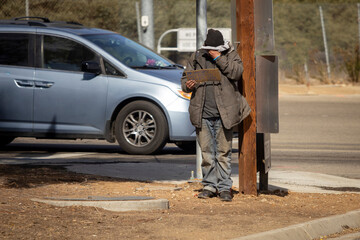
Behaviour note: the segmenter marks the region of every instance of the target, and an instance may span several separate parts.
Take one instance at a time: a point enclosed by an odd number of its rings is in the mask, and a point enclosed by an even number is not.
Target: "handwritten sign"
[[[198,82],[215,81],[221,81],[221,75],[219,70],[217,69],[203,69],[199,70],[185,71],[186,76],[188,80],[194,80]]]

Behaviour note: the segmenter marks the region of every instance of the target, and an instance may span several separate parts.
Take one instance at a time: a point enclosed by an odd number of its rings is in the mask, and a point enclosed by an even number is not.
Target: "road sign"
[[[158,53],[160,54],[162,50],[170,51],[187,52],[194,52],[196,49],[196,28],[181,28],[177,29],[172,29],[168,30],[161,35],[158,41],[157,50]],[[167,34],[177,32],[177,47],[161,47],[161,41]],[[223,34],[224,40],[231,41],[231,28],[213,28],[217,30],[218,30]]]
[[[192,52],[196,50],[196,29],[194,28],[180,28],[179,30],[178,28],[177,39],[177,43],[178,51],[181,52]]]
[[[196,29],[194,28],[180,28],[178,29],[177,38],[177,47],[179,52],[192,52],[196,50]],[[231,28],[213,28],[217,30],[218,30],[223,34],[224,40],[231,41]]]

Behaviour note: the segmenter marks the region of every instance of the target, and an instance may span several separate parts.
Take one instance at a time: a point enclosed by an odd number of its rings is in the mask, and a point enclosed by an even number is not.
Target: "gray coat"
[[[234,48],[231,48],[221,55],[216,61],[216,67],[221,71],[221,79],[220,84],[216,84],[214,88],[215,94],[215,99],[223,124],[226,129],[230,129],[239,124],[244,118],[248,116],[251,110],[246,100],[239,91],[238,87],[238,83],[241,78],[243,70],[243,65],[241,60]],[[205,98],[205,87],[204,83],[197,83],[195,89],[192,91],[186,87],[186,83],[187,79],[185,75],[181,78],[182,88],[183,92],[192,92],[189,109],[190,119],[193,125],[197,128],[201,128],[202,115]],[[206,56],[206,51],[202,50],[198,50],[190,57],[185,71],[194,70],[205,69],[207,59]]]

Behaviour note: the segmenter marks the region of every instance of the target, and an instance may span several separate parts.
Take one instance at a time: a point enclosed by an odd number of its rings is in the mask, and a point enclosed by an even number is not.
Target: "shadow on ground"
[[[29,188],[53,184],[68,183],[78,183],[96,181],[110,181],[115,182],[132,181],[123,179],[83,174],[68,172],[65,167],[59,166],[51,166],[29,165],[0,165],[0,186],[7,188]]]

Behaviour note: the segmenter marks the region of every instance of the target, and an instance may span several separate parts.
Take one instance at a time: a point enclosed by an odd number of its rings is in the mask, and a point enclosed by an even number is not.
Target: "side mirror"
[[[90,61],[84,61],[86,62],[82,62],[81,70],[84,72],[87,72],[92,73],[97,75],[101,74],[102,71],[101,70],[100,64],[98,62]]]

